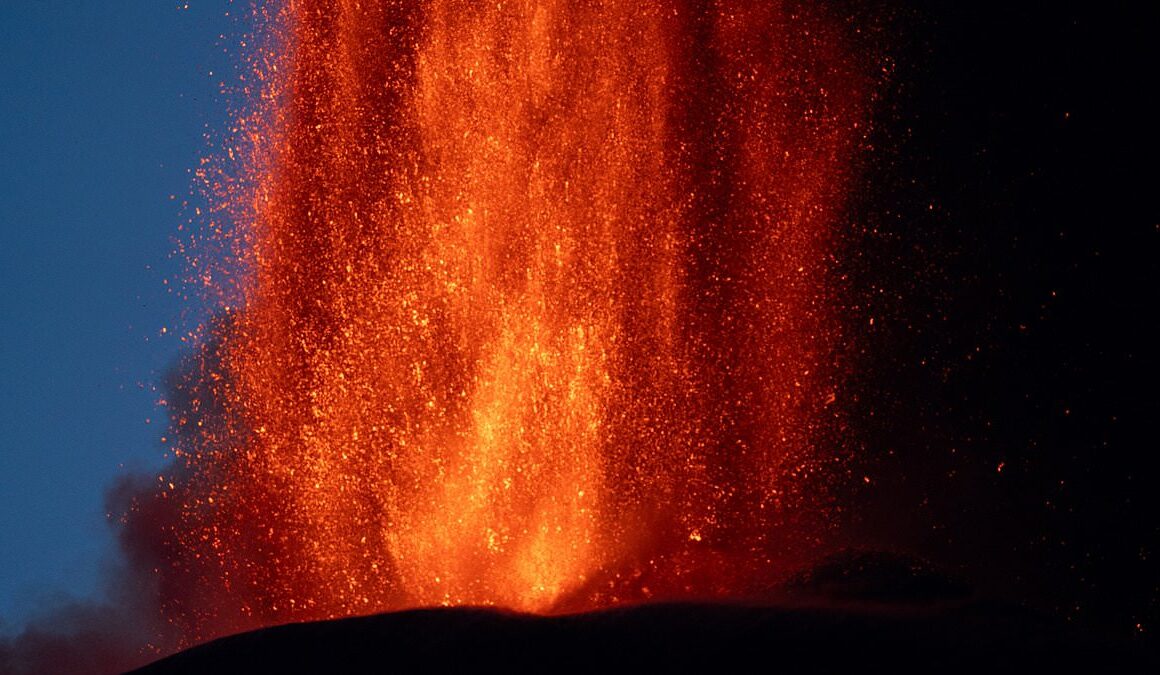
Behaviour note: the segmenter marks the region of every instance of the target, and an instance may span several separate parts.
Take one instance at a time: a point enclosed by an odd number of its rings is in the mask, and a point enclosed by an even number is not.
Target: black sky
[[[842,262],[849,275],[849,311],[862,325],[848,405],[861,434],[851,442],[856,471],[870,479],[848,511],[850,542],[920,554],[970,577],[983,593],[1058,612],[1070,620],[1144,638],[1160,628],[1160,531],[1151,457],[1157,447],[1151,424],[1160,414],[1155,388],[1160,227],[1156,204],[1154,87],[1156,10],[1141,3],[973,3],[889,9],[882,28],[894,58],[854,219],[855,235]]]

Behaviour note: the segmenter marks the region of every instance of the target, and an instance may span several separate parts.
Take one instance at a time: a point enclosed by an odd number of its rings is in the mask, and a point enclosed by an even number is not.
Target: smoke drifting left
[[[141,649],[160,626],[150,619],[149,604],[153,601],[149,589],[140,585],[143,580],[137,575],[119,574],[107,582],[107,600],[100,603],[75,602],[49,609],[41,616],[35,619],[16,637],[0,641],[0,671],[7,673],[105,673],[120,672],[142,664],[157,656],[157,652]]]
[[[163,593],[181,603],[179,589],[161,587],[158,570],[167,563],[166,533],[177,525],[176,503],[164,498],[157,473],[124,475],[106,492],[106,510],[115,526],[120,555],[116,561],[106,561],[100,601],[64,600],[46,607],[16,636],[0,640],[0,672],[18,674],[59,673],[113,673],[131,670],[183,646],[175,628],[164,619],[160,609]],[[212,360],[213,349],[208,347],[186,357],[172,370],[165,383],[166,400],[172,415],[171,432],[182,436],[182,429],[197,427],[197,420],[204,422],[201,405],[192,405],[193,400],[206,400],[198,386],[200,372]],[[163,469],[166,479],[181,482],[186,474],[175,461]],[[191,427],[177,424],[181,420],[195,419]]]

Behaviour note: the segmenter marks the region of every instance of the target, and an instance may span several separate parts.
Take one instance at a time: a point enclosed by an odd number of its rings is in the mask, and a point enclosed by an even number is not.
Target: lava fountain
[[[277,16],[256,76],[265,82],[248,135],[249,188],[225,204],[239,230],[241,303],[226,303],[174,412],[177,466],[128,513],[127,540],[148,538],[164,616],[189,642],[262,625],[433,605],[492,605],[540,613],[574,611],[659,599],[751,597],[825,534],[827,482],[834,473],[840,318],[834,299],[833,262],[853,155],[864,138],[867,77],[848,40],[849,24],[804,3],[761,0],[721,2],[288,0]]]

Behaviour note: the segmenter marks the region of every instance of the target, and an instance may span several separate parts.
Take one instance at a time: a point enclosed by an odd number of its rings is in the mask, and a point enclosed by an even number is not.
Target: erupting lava
[[[825,528],[824,482],[834,458],[837,316],[829,277],[851,156],[864,136],[865,76],[845,40],[848,25],[794,2],[470,0],[286,0],[261,71],[266,84],[250,155],[252,188],[226,205],[239,225],[244,255],[241,308],[225,307],[175,415],[178,465],[128,516],[127,538],[151,538],[163,614],[190,641],[263,625],[440,604],[488,604],[536,612],[573,611],[655,599],[746,597],[771,583]]]

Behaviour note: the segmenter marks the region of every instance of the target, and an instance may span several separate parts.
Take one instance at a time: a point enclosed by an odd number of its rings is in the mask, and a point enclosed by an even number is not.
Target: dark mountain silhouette
[[[308,624],[292,624],[225,638],[177,654],[134,672],[141,674],[295,672],[336,673],[508,671],[531,672],[820,672],[1155,672],[1159,664],[1136,645],[1079,634],[1020,609],[974,605],[951,608],[885,611],[880,608],[754,607],[718,605],[679,604],[646,606],[563,617],[535,617],[474,608],[426,609]]]
[[[974,600],[966,583],[945,576],[923,561],[886,553],[849,551],[830,557],[786,583],[779,606],[696,603],[657,604],[562,616],[541,617],[480,608],[423,609],[314,623],[285,625],[224,638],[182,652],[134,672],[141,674],[294,672],[307,673],[456,672],[756,672],[789,673],[873,672],[999,672],[1056,673],[1159,672],[1160,662],[1142,644],[1082,631],[1053,618],[1023,608]]]

